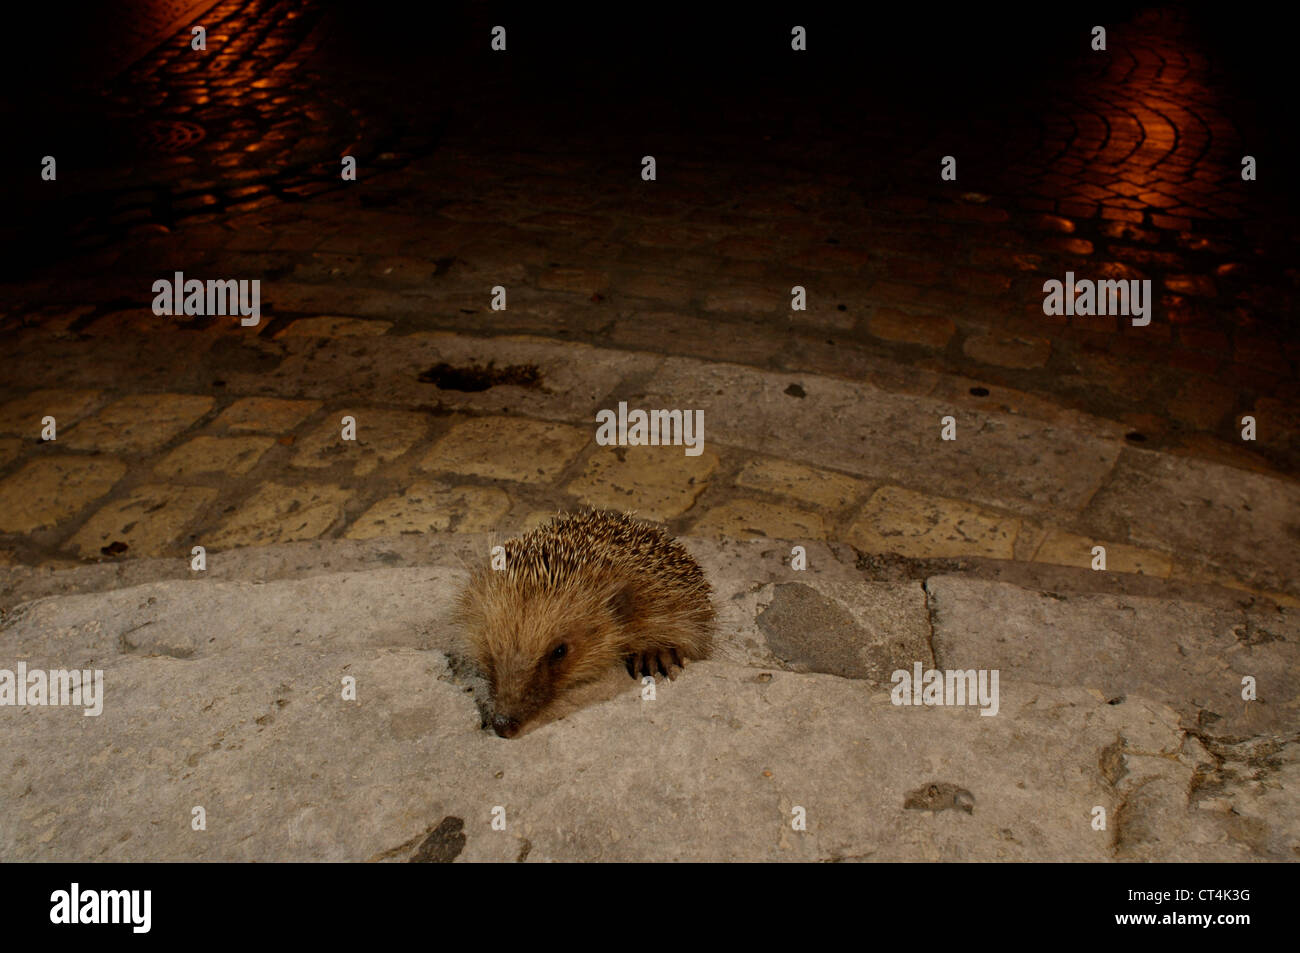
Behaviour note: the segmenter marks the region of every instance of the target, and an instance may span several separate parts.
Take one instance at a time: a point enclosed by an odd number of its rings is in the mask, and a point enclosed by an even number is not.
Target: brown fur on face
[[[619,514],[594,511],[557,518],[529,535],[506,542],[506,570],[478,570],[461,596],[457,613],[493,690],[493,728],[508,738],[570,688],[599,677],[619,662],[627,662],[630,674],[670,673],[673,664],[706,657],[711,647],[714,616],[709,587],[700,568],[678,543],[655,527]]]

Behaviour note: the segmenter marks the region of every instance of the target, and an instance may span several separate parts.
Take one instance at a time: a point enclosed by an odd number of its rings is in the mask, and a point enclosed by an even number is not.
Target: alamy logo
[[[1132,326],[1147,326],[1150,322],[1151,300],[1151,280],[1099,280],[1083,279],[1076,281],[1074,272],[1067,271],[1064,282],[1053,279],[1044,282],[1043,289],[1046,295],[1043,305],[1043,314],[1051,316],[1074,315],[1086,316],[1101,315],[1117,315],[1134,316]]]
[[[70,891],[59,890],[52,893],[50,899],[52,903],[50,922],[56,924],[132,924],[134,933],[149,933],[151,926],[151,890],[119,890],[81,891],[78,883],[73,882]]]
[[[973,706],[977,704],[981,707],[981,716],[995,716],[999,710],[999,670],[923,670],[923,664],[917,661],[911,674],[906,670],[895,670],[890,678],[895,687],[891,690],[891,700],[894,705],[935,706]]]
[[[16,671],[0,668],[0,706],[10,705],[20,707],[31,705],[50,706],[77,706],[85,708],[84,716],[99,716],[103,708],[103,670],[28,670],[25,662],[19,662]]]
[[[154,315],[241,315],[240,325],[248,327],[255,326],[260,323],[260,280],[235,279],[202,281],[198,279],[184,279],[183,272],[175,272],[173,280],[161,279],[154,282],[152,288],[156,295],[153,304]]]
[[[619,402],[617,414],[611,409],[599,410],[596,415],[597,428],[595,439],[598,446],[635,446],[684,445],[686,456],[699,456],[703,451],[704,410],[687,411],[677,410],[628,410],[626,402]]]

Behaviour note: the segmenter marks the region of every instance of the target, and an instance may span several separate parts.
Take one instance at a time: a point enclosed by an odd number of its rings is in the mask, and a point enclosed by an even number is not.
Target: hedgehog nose
[[[499,736],[505,738],[511,738],[515,736],[519,729],[519,723],[515,720],[502,715],[498,714],[493,717],[492,723],[495,733]]]

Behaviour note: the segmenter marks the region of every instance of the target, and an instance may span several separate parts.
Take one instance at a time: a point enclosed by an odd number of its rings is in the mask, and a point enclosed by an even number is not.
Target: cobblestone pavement
[[[207,10],[208,51],[191,51],[187,26],[93,89],[114,130],[93,159],[69,150],[56,184],[24,190],[7,237],[28,243],[2,293],[6,378],[0,390],[0,512],[10,561],[43,564],[185,554],[197,540],[216,548],[415,531],[511,531],[576,502],[631,506],[694,534],[828,539],[914,558],[962,556],[1088,564],[1089,540],[1108,543],[1112,567],[1162,576],[1195,575],[1289,599],[1300,593],[1284,545],[1295,531],[1297,361],[1294,201],[1271,174],[1242,182],[1241,156],[1259,152],[1262,170],[1280,166],[1263,124],[1184,14],[1158,10],[1112,26],[1105,55],[1076,36],[1020,100],[970,108],[980,86],[930,116],[882,97],[846,110],[807,110],[804,87],[753,97],[753,109],[715,121],[729,92],[703,89],[690,101],[645,99],[619,111],[624,86],[553,111],[527,60],[451,87],[438,85],[472,57],[454,45],[417,88],[398,62],[390,75],[329,69],[341,49],[367,63],[344,15],[307,0],[222,0]],[[653,397],[662,406],[708,406],[709,443],[699,458],[635,447],[612,455],[590,441],[594,410]],[[223,317],[159,318],[150,311],[152,281],[174,274],[261,279],[263,322],[253,329]],[[1147,328],[1117,318],[1044,317],[1042,282],[1073,270],[1081,277],[1151,279],[1158,302]],[[533,388],[418,379],[441,363],[473,376],[491,363],[540,369]],[[938,419],[955,414],[964,462],[936,463]],[[1218,500],[1232,486],[1255,486],[1281,508],[1270,525],[1257,499]],[[1177,508],[1199,507],[1222,539],[1189,532]],[[1159,479],[1171,497],[1144,514],[1135,486]],[[938,181],[938,156],[958,157],[958,183]],[[658,153],[659,181],[641,182],[639,158]],[[341,154],[358,157],[358,182],[339,180]],[[343,413],[360,422],[355,445],[338,440]],[[490,22],[477,13],[452,25],[486,36]],[[808,310],[790,310],[792,286],[807,288]],[[508,310],[490,310],[494,285],[508,289]],[[46,414],[59,422],[56,442],[38,437]],[[847,454],[831,435],[877,446]],[[675,122],[653,147],[643,140],[669,117]],[[1257,440],[1240,437],[1245,414],[1257,419]],[[1254,557],[1239,528],[1259,524]],[[1096,446],[1083,464],[1069,448]]]

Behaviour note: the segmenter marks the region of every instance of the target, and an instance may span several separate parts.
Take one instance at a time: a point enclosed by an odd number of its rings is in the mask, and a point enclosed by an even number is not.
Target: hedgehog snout
[[[494,714],[492,721],[492,725],[494,730],[497,735],[503,738],[512,738],[518,733],[520,726],[518,721],[501,714]]]
[[[547,684],[539,682],[536,674],[512,660],[504,664],[498,662],[492,681],[491,726],[497,735],[504,738],[512,738],[544,707],[550,697]]]

